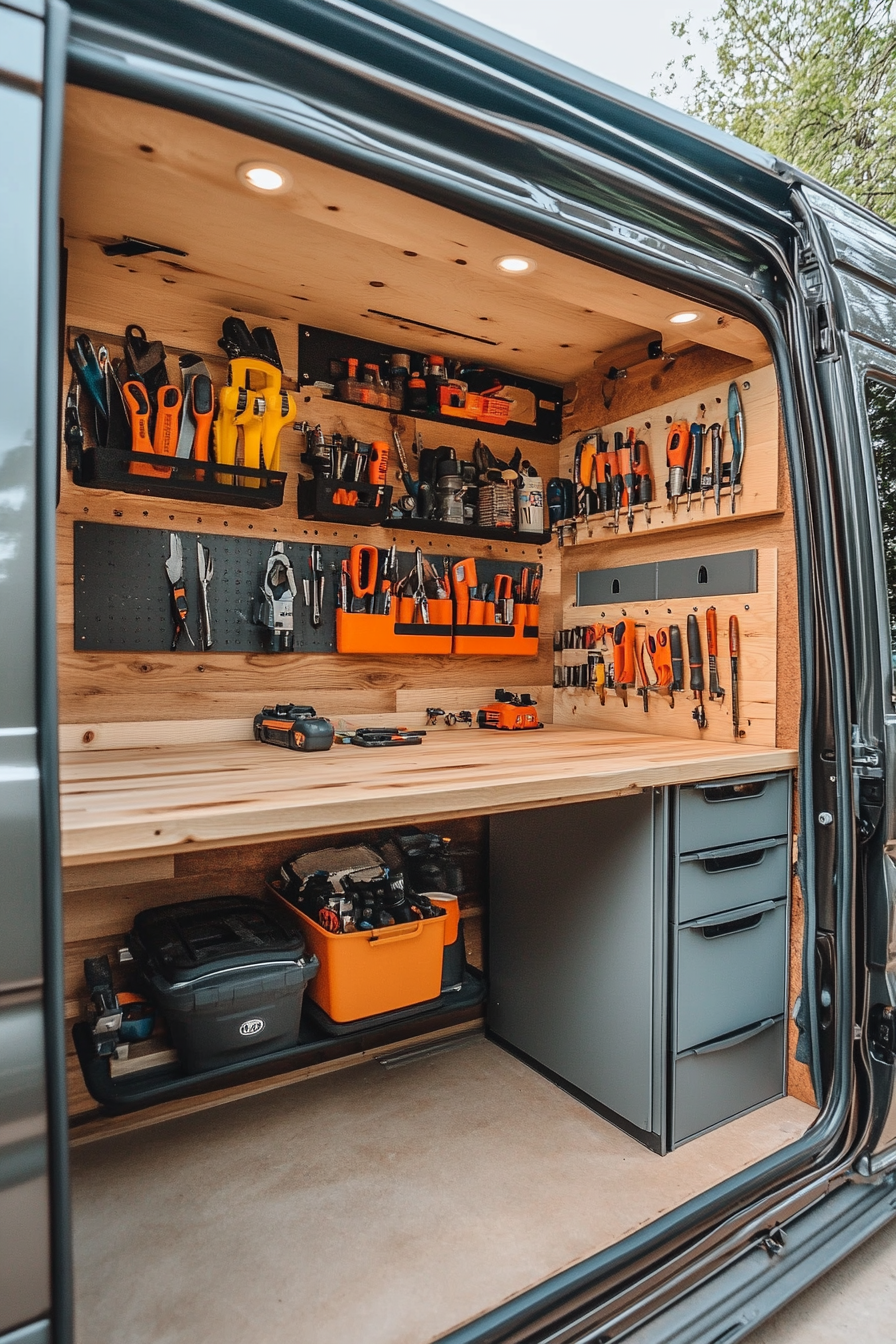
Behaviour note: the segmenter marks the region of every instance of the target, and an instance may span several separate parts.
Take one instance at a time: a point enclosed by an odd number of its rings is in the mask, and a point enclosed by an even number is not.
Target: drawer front
[[[789,824],[791,783],[789,773],[772,776],[746,777],[728,781],[717,781],[699,786],[679,786],[676,831],[677,837],[677,852],[681,854],[788,834]]]
[[[764,841],[750,842],[725,849],[704,850],[680,859],[677,868],[676,899],[676,920],[681,923],[754,904],[786,898],[789,889],[790,859],[789,837],[784,836]]]
[[[740,1030],[746,1024],[777,1016],[785,1009],[787,930],[787,902],[783,901],[770,908],[736,911],[720,917],[720,923],[701,922],[677,930],[676,1047],[679,1052]]]
[[[782,1096],[784,1091],[785,1018],[758,1023],[750,1036],[737,1035],[731,1043],[718,1042],[711,1048],[705,1047],[675,1060],[673,1074],[672,1146],[731,1119],[752,1108]]]

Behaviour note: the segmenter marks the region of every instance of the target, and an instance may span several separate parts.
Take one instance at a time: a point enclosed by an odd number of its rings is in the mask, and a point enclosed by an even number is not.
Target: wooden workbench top
[[[430,733],[421,746],[374,750],[337,746],[327,753],[304,755],[244,741],[62,753],[61,760],[61,801],[64,863],[69,865],[230,845],[466,815],[483,814],[616,796],[648,788],[795,767],[798,753],[780,749],[691,742],[642,734],[550,727],[538,732],[505,734],[463,728]]]

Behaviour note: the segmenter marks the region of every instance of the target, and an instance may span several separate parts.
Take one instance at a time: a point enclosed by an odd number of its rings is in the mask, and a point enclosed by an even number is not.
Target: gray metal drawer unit
[[[676,929],[676,1007],[673,1049],[678,1052],[729,1034],[784,1011],[787,940],[787,902],[783,901],[710,917]]]
[[[749,841],[740,845],[701,851],[679,857],[675,874],[675,911],[678,922],[682,923],[755,904],[786,898],[789,888],[790,866],[790,836],[783,835],[762,841]]]
[[[724,1039],[698,1046],[673,1061],[671,1146],[676,1145],[784,1094],[785,1018],[781,1016],[756,1023]]]
[[[679,787],[676,824],[677,854],[683,854],[789,834],[790,796],[791,786],[789,773],[718,781]]]

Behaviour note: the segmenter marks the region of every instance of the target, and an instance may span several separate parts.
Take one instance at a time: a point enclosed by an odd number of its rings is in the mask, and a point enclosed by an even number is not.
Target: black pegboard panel
[[[169,531],[76,521],[74,525],[75,648],[90,651],[159,652],[170,649],[173,631],[169,588],[165,566],[169,550]],[[200,596],[197,551],[199,541],[211,551],[215,571],[209,590],[213,643],[211,652],[264,652],[264,631],[253,622],[260,584],[273,544],[272,540],[181,531],[188,607],[188,625],[197,649],[182,635],[177,652],[193,653],[198,649]],[[309,575],[309,544],[286,542],[285,549],[292,562],[298,587],[295,615],[296,652],[335,652],[335,599],[343,547],[321,546],[325,579],[321,626],[313,629],[303,595],[302,580]]]

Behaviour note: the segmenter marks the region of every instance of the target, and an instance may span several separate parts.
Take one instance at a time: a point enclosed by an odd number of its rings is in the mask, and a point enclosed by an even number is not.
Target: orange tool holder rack
[[[401,598],[392,612],[385,614],[353,613],[337,609],[336,614],[336,643],[338,652],[353,654],[439,654],[536,657],[538,650],[538,605],[516,603],[513,624],[495,624],[494,603],[470,602],[470,616],[479,616],[478,622],[462,625],[454,625],[454,604],[452,599],[428,599],[430,624],[416,620],[413,599]]]

